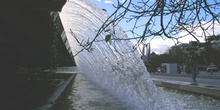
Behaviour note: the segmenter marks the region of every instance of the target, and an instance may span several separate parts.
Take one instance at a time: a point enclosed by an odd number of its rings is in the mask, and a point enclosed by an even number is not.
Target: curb
[[[165,76],[178,77],[192,77],[192,75],[190,74],[163,74],[159,73],[161,74],[157,73],[153,73],[155,74],[149,74],[152,75],[158,75]],[[202,78],[215,79],[220,79],[220,75],[202,75],[198,74],[197,77],[198,78]]]
[[[201,94],[209,96],[220,99],[220,87],[213,86],[201,84],[192,83],[179,81],[170,81],[164,80],[153,78],[152,77],[153,82],[158,86],[162,86],[170,88],[175,89],[181,90],[189,92]]]

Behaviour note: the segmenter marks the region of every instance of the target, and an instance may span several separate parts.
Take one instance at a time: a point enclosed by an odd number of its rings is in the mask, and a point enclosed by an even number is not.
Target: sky
[[[157,37],[152,40],[151,41],[151,52],[155,52],[155,53],[159,54],[163,53],[168,52],[168,51],[170,47],[175,45],[175,42],[171,39],[163,39],[159,37]],[[110,15],[111,14],[115,11],[115,8],[113,6],[114,2],[116,5],[117,1],[118,0],[89,0],[92,2],[102,9],[106,9],[108,14]],[[119,22],[119,25],[124,31],[131,30],[133,25],[132,26],[125,22],[121,22],[120,24]],[[185,37],[181,39],[178,40],[182,43],[189,43],[189,41],[196,41],[192,36],[189,36]],[[200,35],[202,31],[203,30],[199,29],[195,31],[196,33],[196,34]],[[200,42],[204,42],[205,41],[204,38],[199,38]],[[219,25],[214,29],[219,30],[220,30],[220,25]],[[127,33],[128,37],[129,37],[133,36],[131,34]],[[137,30],[138,33],[142,33],[142,30]],[[178,34],[180,35],[184,35],[185,33],[183,32],[181,33]],[[218,32],[214,34],[220,34],[220,31],[216,31]],[[126,0],[121,0],[122,2]],[[147,43],[150,39],[146,41]],[[137,42],[133,42],[134,44]],[[151,0],[153,1],[155,0]],[[211,30],[210,31],[211,33]]]

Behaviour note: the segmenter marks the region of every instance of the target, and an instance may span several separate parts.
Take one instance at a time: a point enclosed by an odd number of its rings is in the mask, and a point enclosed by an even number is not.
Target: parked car
[[[212,72],[210,71],[217,72],[218,72],[218,69],[216,65],[209,65],[206,70],[208,72]]]

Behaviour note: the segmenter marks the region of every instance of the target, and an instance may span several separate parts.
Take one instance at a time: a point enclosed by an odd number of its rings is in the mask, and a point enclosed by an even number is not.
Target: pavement
[[[58,77],[62,76],[61,75],[69,74],[72,76],[70,76],[65,80],[60,82],[57,86],[57,87],[53,92],[50,98],[48,98],[47,103],[46,103],[43,105],[35,109],[36,110],[48,110],[52,109],[52,108],[58,101],[61,97],[61,96],[64,92],[70,83],[75,77],[77,73],[73,72],[70,72],[66,73],[61,71],[54,74],[59,76]]]
[[[193,83],[191,74],[187,74],[184,72],[183,72],[180,74],[175,74],[157,73],[151,73],[151,75],[150,75],[155,84],[159,86],[162,86],[175,89],[187,91],[189,92],[201,94],[209,96],[220,99],[220,72],[215,72],[212,74],[209,73],[205,71],[200,71],[200,74],[197,75],[196,82],[194,82]]]

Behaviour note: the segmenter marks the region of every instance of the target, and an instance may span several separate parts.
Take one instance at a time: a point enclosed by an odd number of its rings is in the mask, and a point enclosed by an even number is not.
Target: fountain
[[[93,50],[92,52],[84,51],[79,54],[75,57],[76,63],[80,72],[91,81],[107,91],[111,94],[113,94],[120,99],[121,102],[133,108],[131,109],[157,109],[162,103],[159,99],[156,86],[155,85],[150,78],[149,74],[146,69],[137,51],[131,51],[133,46],[132,42],[126,41],[115,41],[111,44],[104,41],[102,42],[95,42],[92,46]],[[63,8],[62,12],[60,14],[62,22],[72,49],[73,54],[78,52],[81,48],[71,33],[70,28],[79,41],[91,39],[95,36],[97,30],[101,27],[102,23],[106,20],[108,16],[107,13],[97,7],[93,4],[86,0],[69,0]],[[123,31],[119,26],[115,27],[117,37],[127,38],[126,34]],[[103,40],[105,36],[105,33],[102,33],[98,39]]]
[[[130,41],[111,41],[107,42],[103,41],[101,42],[95,42],[92,46],[92,52],[84,51],[75,56],[75,60],[80,74],[81,74],[94,84],[99,88],[110,94],[117,99],[110,99],[113,100],[118,100],[126,109],[137,110],[148,110],[167,109],[167,104],[170,105],[168,108],[173,110],[173,106],[168,102],[164,103],[163,99],[160,95],[157,88],[151,79],[150,76],[142,62],[140,54],[136,51],[132,51],[133,45]],[[108,17],[107,13],[97,7],[93,4],[87,0],[69,0],[65,5],[62,10],[60,14],[61,19],[73,54],[75,54],[83,48],[81,47],[75,38],[77,38],[80,42],[84,43],[93,39],[97,31]],[[123,31],[119,26],[113,27],[116,31],[115,37],[123,38],[127,38],[126,34]],[[97,40],[104,40],[106,33],[101,33]],[[82,87],[87,85],[87,83],[85,84],[77,87]],[[81,91],[85,93],[84,89]],[[113,29],[110,26],[109,29]],[[78,79],[85,80],[80,78]]]

